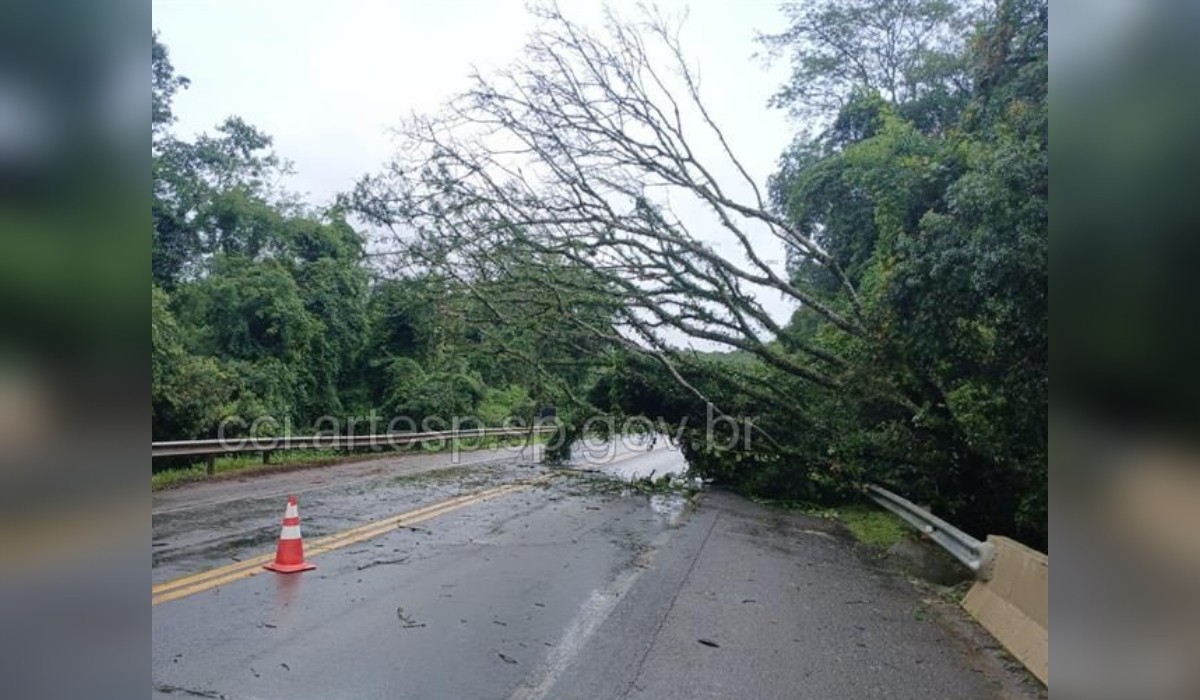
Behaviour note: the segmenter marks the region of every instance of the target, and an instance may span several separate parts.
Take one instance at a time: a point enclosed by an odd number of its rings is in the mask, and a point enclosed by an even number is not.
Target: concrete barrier
[[[974,617],[1043,683],[1048,684],[1048,556],[1010,539],[997,536],[988,536],[987,541],[995,547],[990,579],[976,582],[961,604]]]

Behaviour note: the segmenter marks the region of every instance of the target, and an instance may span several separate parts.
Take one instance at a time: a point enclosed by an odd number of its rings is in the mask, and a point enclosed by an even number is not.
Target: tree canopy
[[[318,208],[283,189],[290,166],[273,151],[271,137],[237,117],[229,117],[211,133],[184,139],[173,133],[172,97],[191,83],[175,72],[166,46],[155,37],[152,57],[154,102],[152,236],[152,434],[156,440],[214,437],[223,419],[237,417],[232,430],[245,432],[255,419],[269,415],[264,431],[311,431],[322,416],[334,417],[345,430],[352,419],[380,418],[374,429],[383,432],[392,416],[408,416],[396,429],[419,428],[427,418],[477,417],[494,425],[515,417],[530,421],[539,405],[563,403],[589,381],[586,343],[538,331],[559,300],[538,295],[537,265],[513,266],[467,284],[413,257],[396,265],[381,264],[368,252],[369,238],[351,223],[351,214],[336,202]]]

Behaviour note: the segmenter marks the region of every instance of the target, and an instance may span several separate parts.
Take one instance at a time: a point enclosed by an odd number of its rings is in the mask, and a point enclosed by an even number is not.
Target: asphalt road
[[[727,493],[707,490],[689,501],[684,495],[637,493],[600,474],[558,472],[533,486],[524,483],[550,472],[511,453],[468,465],[437,465],[437,460],[349,466],[248,480],[235,492],[195,486],[193,507],[184,488],[155,503],[153,581],[158,584],[272,551],[284,505],[277,491],[314,478],[300,499],[306,543],[373,521],[483,490],[505,487],[487,501],[462,498],[452,511],[313,557],[317,570],[289,576],[263,572],[153,606],[153,697],[162,698],[294,699],[383,698],[980,698],[1037,696],[1038,689],[1002,662],[992,642],[955,610],[853,544],[831,522],[769,509]],[[682,458],[662,445],[652,452],[625,451],[601,471],[635,475],[681,469]]]

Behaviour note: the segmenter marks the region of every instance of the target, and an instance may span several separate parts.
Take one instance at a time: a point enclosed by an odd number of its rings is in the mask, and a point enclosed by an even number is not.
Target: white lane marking
[[[664,531],[651,541],[649,549],[637,557],[630,569],[622,573],[607,586],[593,591],[582,605],[558,641],[535,671],[509,696],[509,700],[540,700],[544,698],[581,651],[599,627],[607,618],[643,572],[651,566],[658,550],[671,538],[671,531]]]

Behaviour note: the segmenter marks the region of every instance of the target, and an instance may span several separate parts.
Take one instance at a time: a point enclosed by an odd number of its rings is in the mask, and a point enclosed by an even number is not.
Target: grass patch
[[[857,540],[871,546],[886,549],[910,533],[913,529],[892,513],[883,509],[863,504],[851,504],[834,509],[834,517],[846,525],[851,531]]]
[[[152,491],[170,488],[181,484],[200,480],[206,478],[204,466],[194,466],[186,469],[174,469],[153,473],[151,479],[151,487]]]
[[[870,546],[886,549],[912,532],[912,528],[893,513],[872,505],[861,503],[851,503],[833,507],[817,506],[799,501],[780,500],[763,498],[754,498],[756,502],[772,507],[802,512],[809,516],[839,521],[845,525],[857,540]]]
[[[322,466],[340,462],[371,458],[371,455],[348,453],[344,451],[326,450],[297,450],[288,452],[272,454],[272,462],[264,464],[260,453],[244,453],[217,457],[214,463],[214,475],[208,475],[203,462],[184,468],[163,470],[152,474],[151,479],[152,491],[176,486],[187,483],[221,477],[235,472],[241,475],[275,471],[291,467],[310,466]],[[391,455],[375,453],[375,456],[383,457]]]

